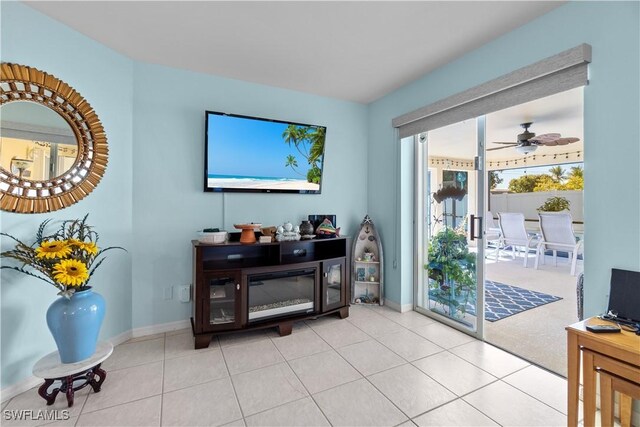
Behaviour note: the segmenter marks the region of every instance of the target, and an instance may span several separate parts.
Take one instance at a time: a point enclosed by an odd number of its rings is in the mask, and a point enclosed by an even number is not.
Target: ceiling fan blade
[[[567,145],[578,141],[581,139],[574,137],[569,137],[565,138],[560,138],[555,141],[557,145]]]
[[[545,134],[539,135],[531,139],[530,141],[534,140],[539,142],[540,143],[544,144],[548,141],[556,140],[560,138],[561,138],[561,134],[557,133],[549,133]]]
[[[511,148],[517,145],[518,144],[514,144],[512,145],[506,146],[494,148],[486,149],[486,151],[492,151],[504,149]]]
[[[559,138],[557,139],[539,143],[539,145],[551,146],[566,145],[570,144],[571,143],[579,141],[579,138],[569,137],[567,138]]]
[[[518,143],[514,142],[495,142],[495,141],[491,143],[496,144],[501,144],[514,145],[518,145]]]

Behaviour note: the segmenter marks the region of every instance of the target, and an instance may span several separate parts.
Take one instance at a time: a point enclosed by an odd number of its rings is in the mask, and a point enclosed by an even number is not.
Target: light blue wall
[[[44,218],[64,219],[79,217],[88,212],[104,243],[128,247],[129,253],[112,253],[91,283],[107,300],[108,310],[101,336],[107,339],[132,328],[189,319],[191,305],[177,302],[177,286],[191,283],[191,239],[196,238],[196,230],[212,226],[233,230],[232,223],[251,221],[274,225],[289,221],[298,223],[310,213],[335,213],[344,235],[354,231],[366,212],[367,199],[366,106],[302,93],[134,62],[19,3],[2,2],[2,60],[33,66],[54,74],[77,89],[95,108],[105,127],[110,148],[109,165],[103,181],[91,195],[72,207],[47,215],[20,215],[1,212],[2,230],[27,240]],[[323,125],[327,126],[323,188],[321,195],[267,194],[215,194],[203,192],[204,113],[206,109]],[[2,271],[2,388],[28,377],[35,360],[56,348],[44,321],[45,310],[55,297],[54,289],[9,271]],[[164,287],[174,287],[173,300],[163,300]],[[11,244],[3,239],[4,250]],[[222,222],[223,203],[226,221]]]
[[[105,176],[99,186],[86,198],[69,208],[48,214],[29,215],[0,212],[1,230],[31,243],[38,225],[46,218],[57,220],[79,218],[90,212],[89,221],[99,233],[101,245],[116,245],[131,248],[132,223],[131,148],[133,87],[132,82],[132,62],[70,29],[17,2],[1,2],[1,60],[35,67],[50,73],[68,83],[84,96],[96,111],[103,124],[108,137],[109,161]],[[12,271],[1,270],[1,386],[5,387],[31,375],[31,368],[37,359],[56,348],[46,325],[45,314],[48,307],[57,297],[55,287]],[[105,297],[107,304],[107,313],[101,332],[101,338],[112,337],[131,328],[131,253],[113,251],[102,265],[91,282],[95,290]],[[11,242],[2,238],[2,251],[12,247]]]
[[[640,270],[640,226],[639,215],[640,201],[639,182],[640,138],[638,125],[640,58],[639,2],[577,2],[567,4],[429,74],[370,105],[369,128],[370,157],[368,174],[369,186],[369,209],[371,216],[377,220],[382,233],[389,234],[401,212],[395,203],[395,192],[400,184],[394,177],[393,166],[387,159],[394,158],[396,147],[391,121],[395,117],[583,43],[592,44],[594,60],[590,66],[590,83],[585,89],[584,107],[585,177],[585,256],[587,260],[585,275],[585,315],[599,313],[606,307],[611,267]],[[396,257],[402,259],[395,270],[391,261],[395,258],[387,246],[385,267],[388,299],[405,305],[412,301],[412,274],[403,258],[411,257],[412,240],[403,236]],[[412,185],[404,179],[402,185]]]
[[[163,288],[191,282],[190,240],[202,227],[221,226],[229,230],[234,222],[257,221],[272,225],[288,220],[296,223],[310,213],[335,213],[346,233],[353,232],[368,209],[385,242],[387,299],[397,303],[410,304],[412,295],[411,170],[413,164],[411,148],[399,149],[390,125],[392,118],[584,42],[593,45],[593,63],[590,68],[591,83],[585,90],[585,212],[587,261],[586,282],[586,313],[596,313],[605,306],[610,267],[640,269],[640,196],[638,192],[640,149],[638,129],[639,57],[638,3],[585,2],[568,4],[477,50],[368,106],[339,101],[285,90],[133,62],[17,2],[2,2],[1,59],[41,68],[70,83],[92,104],[105,126],[110,146],[109,168],[99,187],[88,197],[72,207],[49,215],[24,215],[0,213],[1,230],[27,239],[43,218],[66,219],[90,213],[91,223],[96,226],[104,243],[126,246],[129,253],[112,253],[92,283],[106,297],[109,309],[101,335],[108,338],[134,327],[188,319],[190,305],[163,299]],[[202,192],[204,113],[206,109],[326,125],[328,129],[324,187],[322,195],[282,195],[206,194]],[[1,273],[2,388],[28,376],[35,360],[55,348],[44,321],[44,313],[55,296],[54,289],[9,272]]]
[[[297,225],[311,213],[333,213],[346,234],[354,231],[366,213],[367,186],[366,177],[366,131],[367,109],[364,105],[315,96],[287,90],[136,62],[134,76],[135,85],[134,106],[133,225],[135,240],[133,263],[133,328],[190,318],[191,305],[176,301],[176,286],[191,283],[192,261],[190,240],[197,237],[196,231],[208,227],[219,227],[234,232],[233,223],[260,222],[266,225],[278,225],[288,220]],[[203,192],[205,110],[217,111],[323,125],[327,127],[322,193],[318,195],[280,194],[224,194]],[[163,294],[165,287],[174,287],[174,300],[163,300]],[[226,218],[223,223],[223,197]]]

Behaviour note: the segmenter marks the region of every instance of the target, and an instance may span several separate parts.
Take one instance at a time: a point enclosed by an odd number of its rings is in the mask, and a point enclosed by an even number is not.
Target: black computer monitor
[[[617,313],[617,317],[623,320],[640,323],[640,272],[618,269],[612,269],[610,295],[608,308],[610,312]]]

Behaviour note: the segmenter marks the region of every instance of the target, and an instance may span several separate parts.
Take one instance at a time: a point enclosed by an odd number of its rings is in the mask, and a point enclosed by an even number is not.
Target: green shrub
[[[537,211],[552,212],[558,212],[570,209],[570,204],[569,200],[564,197],[552,197],[547,199],[544,204],[537,208]]]

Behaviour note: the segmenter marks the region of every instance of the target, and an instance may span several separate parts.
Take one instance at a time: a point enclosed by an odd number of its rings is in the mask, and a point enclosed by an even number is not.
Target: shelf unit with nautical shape
[[[352,275],[351,304],[378,304],[383,305],[384,301],[384,291],[383,252],[380,238],[370,217],[366,215],[361,224],[359,231],[353,240],[352,257]]]

